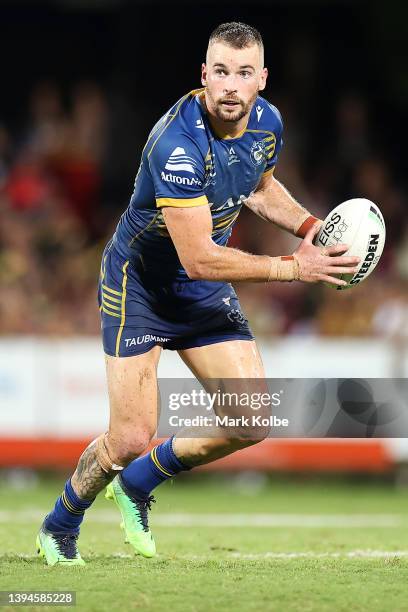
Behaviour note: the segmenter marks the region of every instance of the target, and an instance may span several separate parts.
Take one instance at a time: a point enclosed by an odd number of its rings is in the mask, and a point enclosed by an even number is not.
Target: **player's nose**
[[[236,75],[232,74],[228,75],[224,83],[225,88],[224,89],[224,94],[227,94],[236,93],[238,89],[237,88],[237,79]]]

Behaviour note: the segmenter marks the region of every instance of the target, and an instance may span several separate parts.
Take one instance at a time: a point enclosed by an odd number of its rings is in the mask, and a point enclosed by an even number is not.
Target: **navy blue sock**
[[[175,454],[172,445],[174,436],[154,448],[151,452],[133,461],[121,472],[120,477],[126,491],[139,499],[143,499],[147,498],[153,489],[161,483],[182,471],[192,469],[180,461]]]
[[[52,532],[62,532],[79,533],[79,528],[84,516],[85,510],[90,507],[94,500],[85,500],[78,497],[73,488],[71,482],[70,478],[65,485],[64,491],[58,499],[52,512],[45,517],[44,524],[45,528]]]

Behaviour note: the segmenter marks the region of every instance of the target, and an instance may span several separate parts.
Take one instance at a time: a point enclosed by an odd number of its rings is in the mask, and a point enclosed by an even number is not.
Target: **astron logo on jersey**
[[[185,171],[190,173],[195,174],[194,165],[196,165],[196,161],[191,157],[187,155],[184,148],[180,147],[176,147],[171,154],[165,166],[165,169],[175,171]]]
[[[260,120],[264,109],[259,105],[255,108],[256,111],[258,123]]]
[[[201,187],[202,183],[199,179],[193,177],[191,178],[174,175],[170,173],[166,174],[163,170],[161,173],[161,179],[166,182],[169,182],[181,185],[197,186]]]
[[[153,335],[147,334],[146,335],[135,337],[125,339],[126,348],[133,346],[142,344],[153,341],[161,343],[169,342],[170,338],[161,337]]]
[[[233,147],[230,147],[228,153],[228,166],[233,165],[231,164],[237,163],[241,161],[235,152],[235,151]]]
[[[202,119],[198,119],[197,118],[195,127],[199,129],[205,129],[205,127]]]

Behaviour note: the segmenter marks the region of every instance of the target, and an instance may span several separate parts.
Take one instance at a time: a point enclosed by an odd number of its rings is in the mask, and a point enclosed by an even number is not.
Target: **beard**
[[[241,99],[235,96],[224,96],[216,100],[212,97],[211,93],[207,90],[208,95],[211,100],[215,113],[218,119],[224,122],[238,122],[245,116],[249,114],[258,95],[258,91],[254,94],[250,100],[246,103]],[[234,103],[229,106],[226,103]]]

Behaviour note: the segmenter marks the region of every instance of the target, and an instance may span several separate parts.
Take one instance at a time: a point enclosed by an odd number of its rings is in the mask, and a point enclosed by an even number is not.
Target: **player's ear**
[[[201,72],[201,82],[203,86],[206,86],[207,84],[207,71],[206,64],[204,63],[202,63]]]
[[[262,69],[259,82],[259,90],[261,91],[265,89],[267,77],[268,77],[268,70],[266,67]]]

